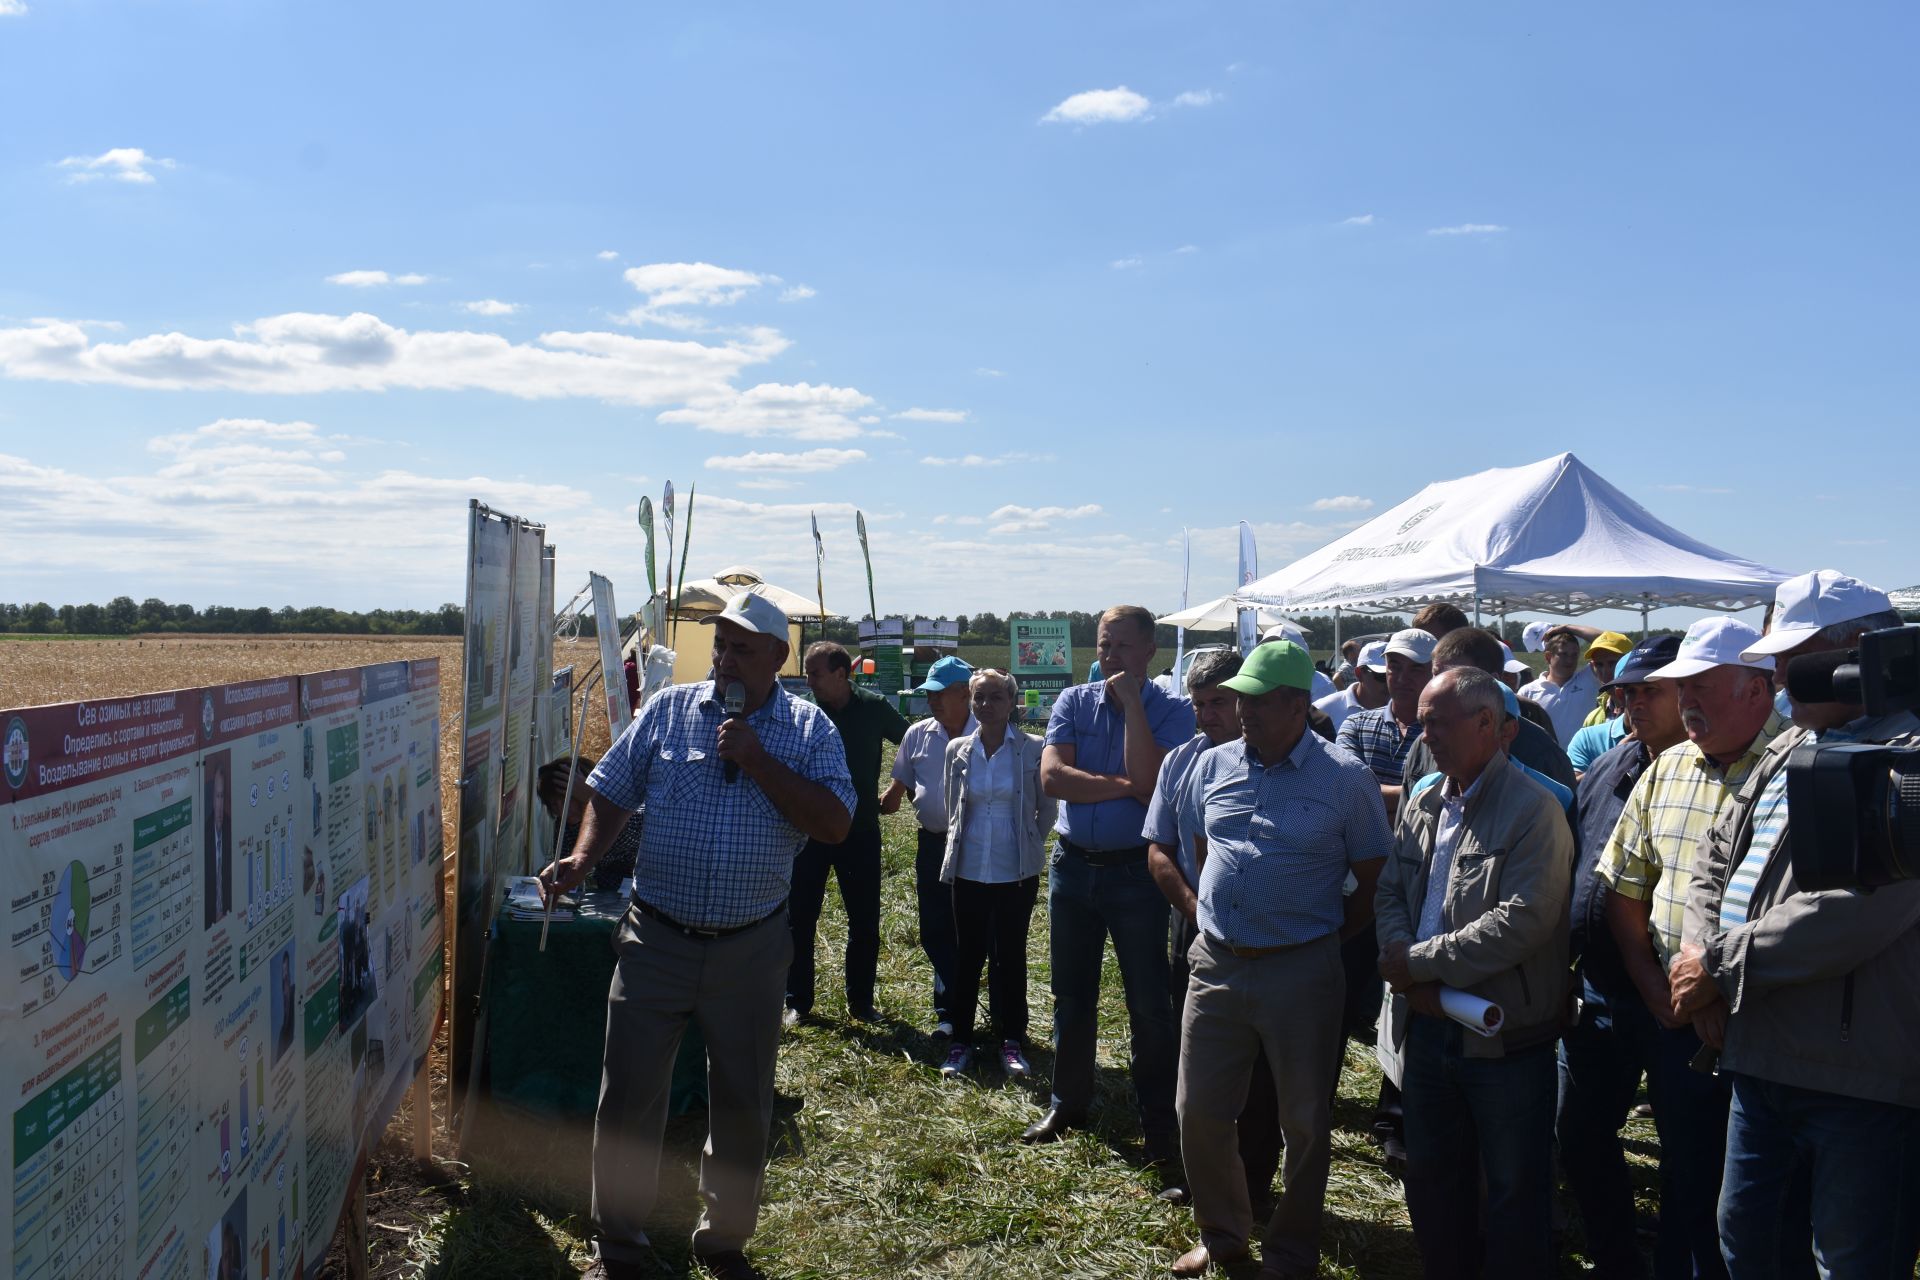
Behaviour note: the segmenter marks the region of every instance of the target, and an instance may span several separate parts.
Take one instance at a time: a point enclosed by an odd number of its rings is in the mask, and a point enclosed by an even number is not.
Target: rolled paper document
[[[1500,1006],[1477,996],[1448,987],[1442,987],[1440,993],[1441,1006],[1446,1015],[1467,1029],[1481,1036],[1490,1038],[1498,1033],[1504,1021],[1504,1014]]]

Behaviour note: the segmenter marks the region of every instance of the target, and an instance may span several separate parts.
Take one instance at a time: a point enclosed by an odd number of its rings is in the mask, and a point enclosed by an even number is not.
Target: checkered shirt
[[[1632,899],[1651,902],[1649,933],[1663,968],[1678,952],[1683,935],[1686,900],[1700,843],[1724,813],[1775,736],[1789,725],[1773,713],[1748,749],[1721,771],[1691,742],[1678,743],[1657,756],[1632,790],[1598,863],[1598,873],[1614,891]]]
[[[634,874],[634,897],[692,928],[723,929],[749,924],[774,912],[788,896],[793,861],[807,838],[744,773],[729,785],[715,741],[726,711],[711,681],[665,689],[651,699],[590,775],[589,784],[605,798],[630,810],[646,809]],[[857,803],[840,736],[821,709],[792,696],[776,684],[767,701],[746,719],[769,754],[805,779],[827,787],[851,815]]]
[[[1418,723],[1404,730],[1395,718],[1390,705],[1370,710],[1357,711],[1344,720],[1336,737],[1336,743],[1370,768],[1381,785],[1400,785],[1403,780],[1404,767],[1408,754],[1421,735]]]

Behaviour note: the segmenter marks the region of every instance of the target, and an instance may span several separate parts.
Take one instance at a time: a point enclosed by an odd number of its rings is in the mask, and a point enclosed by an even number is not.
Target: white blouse
[[[976,736],[966,777],[966,811],[953,876],[979,883],[1008,883],[1019,879],[1017,817],[1019,786],[1013,764],[1014,752],[1006,739],[990,757]]]

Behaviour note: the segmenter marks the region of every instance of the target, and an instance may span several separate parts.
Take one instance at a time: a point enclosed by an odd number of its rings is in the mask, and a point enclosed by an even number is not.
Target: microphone
[[[727,685],[724,695],[724,703],[727,720],[737,720],[743,717],[745,709],[745,688],[740,682],[731,682]],[[724,762],[724,776],[726,784],[736,783],[740,772],[738,763],[732,759]]]

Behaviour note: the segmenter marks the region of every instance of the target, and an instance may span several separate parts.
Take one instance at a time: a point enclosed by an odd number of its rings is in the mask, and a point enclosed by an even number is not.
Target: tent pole
[[[1643,593],[1640,611],[1641,615],[1641,629],[1640,640],[1646,640],[1648,633],[1649,593]]]
[[[1474,599],[1475,626],[1481,625],[1481,614],[1482,612],[1480,595],[1476,587]]]
[[[1337,668],[1341,647],[1341,610],[1337,605],[1333,611],[1333,657]]]

